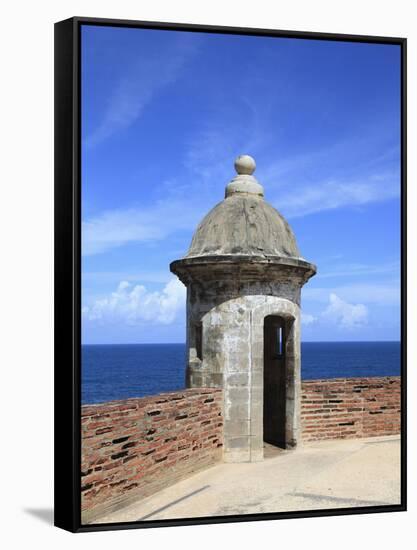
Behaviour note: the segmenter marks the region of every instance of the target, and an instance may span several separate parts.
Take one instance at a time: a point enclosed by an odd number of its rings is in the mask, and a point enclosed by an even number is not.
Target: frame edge
[[[54,243],[55,268],[54,273],[54,470],[54,525],[74,533],[80,526],[79,479],[79,386],[76,351],[77,347],[77,291],[75,274],[78,266],[75,252],[77,248],[76,197],[78,130],[77,126],[78,96],[77,90],[78,74],[78,46],[75,20],[73,18],[54,24],[54,205],[54,220],[55,224]]]

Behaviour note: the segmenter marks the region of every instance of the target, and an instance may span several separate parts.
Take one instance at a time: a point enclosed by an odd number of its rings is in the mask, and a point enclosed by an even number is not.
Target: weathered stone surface
[[[224,426],[225,436],[224,459],[228,461],[240,461],[261,460],[263,449],[264,361],[264,332],[265,316],[274,315],[285,319],[286,333],[286,405],[285,431],[288,446],[295,445],[299,438],[300,396],[300,298],[302,285],[315,274],[316,268],[300,256],[294,235],[285,219],[263,199],[263,188],[252,175],[256,165],[252,157],[244,156],[235,161],[238,174],[226,188],[226,198],[211,210],[198,226],[187,254],[183,259],[172,262],[170,268],[187,287],[187,345],[188,351],[187,382],[190,387],[224,387]]]
[[[193,238],[187,257],[193,257],[205,255],[231,255],[244,254],[299,257],[299,253],[295,238],[288,224],[277,211],[260,197],[255,195],[241,195],[236,193],[230,196],[213,208],[201,222]]]

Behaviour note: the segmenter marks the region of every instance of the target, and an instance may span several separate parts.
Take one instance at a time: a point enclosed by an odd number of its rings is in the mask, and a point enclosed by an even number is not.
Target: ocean
[[[185,344],[124,344],[122,345],[82,345],[82,404],[95,403],[151,395],[163,392],[184,389],[185,357]],[[302,379],[311,379],[349,377],[389,376],[400,374],[400,342],[306,342],[301,344],[302,360]]]

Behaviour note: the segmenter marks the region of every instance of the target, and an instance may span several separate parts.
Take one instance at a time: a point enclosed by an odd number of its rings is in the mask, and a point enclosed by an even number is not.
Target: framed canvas
[[[405,277],[406,131],[406,38],[397,38],[114,20],[75,17],[55,24],[55,525],[74,532],[406,510],[406,281]]]

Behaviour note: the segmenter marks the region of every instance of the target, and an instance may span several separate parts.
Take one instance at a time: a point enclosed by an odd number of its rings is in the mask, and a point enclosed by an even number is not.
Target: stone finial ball
[[[234,164],[237,173],[240,174],[251,175],[255,171],[256,165],[255,160],[251,156],[247,155],[242,155],[237,157]]]

